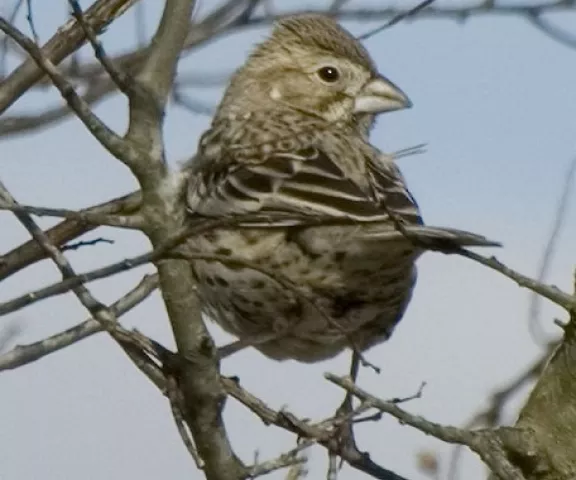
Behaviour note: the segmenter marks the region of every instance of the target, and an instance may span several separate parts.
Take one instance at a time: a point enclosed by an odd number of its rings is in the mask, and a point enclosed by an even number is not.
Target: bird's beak
[[[364,86],[355,99],[354,110],[355,113],[367,113],[376,114],[403,109],[412,107],[412,103],[405,93],[397,86],[382,75],[371,80]]]

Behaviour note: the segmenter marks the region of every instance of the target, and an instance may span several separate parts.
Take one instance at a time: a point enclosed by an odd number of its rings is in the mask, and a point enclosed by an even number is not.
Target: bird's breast
[[[411,295],[415,279],[415,252],[404,243],[391,244],[384,242],[363,241],[362,228],[349,226],[270,229],[229,229],[217,230],[191,239],[190,247],[205,254],[228,257],[231,261],[194,261],[193,268],[198,284],[198,290],[206,310],[225,330],[251,343],[266,355],[276,359],[293,358],[303,361],[315,361],[333,356],[350,345],[350,338],[354,338],[359,348],[364,349],[385,340],[401,317]]]

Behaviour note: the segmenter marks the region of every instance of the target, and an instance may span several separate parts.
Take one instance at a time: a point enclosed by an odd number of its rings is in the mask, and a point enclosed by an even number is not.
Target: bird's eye
[[[340,73],[338,69],[334,67],[330,66],[326,66],[321,68],[317,71],[318,76],[324,81],[329,83],[333,83],[337,81],[340,77]]]

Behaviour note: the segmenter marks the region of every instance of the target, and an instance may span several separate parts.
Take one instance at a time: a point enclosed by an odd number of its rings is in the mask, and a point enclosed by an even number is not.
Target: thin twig
[[[300,466],[300,471],[307,461],[307,457],[300,453],[314,443],[310,440],[305,440],[300,442],[296,447],[289,451],[280,455],[273,459],[262,462],[257,462],[252,466],[248,468],[249,474],[249,478],[255,478],[266,475],[275,471],[286,468],[296,466]]]
[[[30,30],[33,36],[35,43],[39,44],[39,37],[36,29],[34,20],[32,4],[32,0],[26,0],[26,4],[27,10],[26,19],[30,28]]]
[[[466,430],[482,426],[495,427],[499,426],[502,421],[502,416],[509,399],[528,383],[537,379],[541,374],[551,354],[559,344],[559,342],[550,342],[545,352],[525,370],[504,387],[494,392],[490,396],[488,407],[475,414],[463,427]],[[462,445],[458,445],[453,450],[450,456],[450,460],[446,476],[447,480],[457,480],[458,476],[457,474],[458,464],[461,457]]]
[[[129,96],[134,94],[138,86],[129,75],[119,70],[111,59],[107,56],[102,44],[97,38],[92,28],[85,19],[82,9],[77,0],[67,0],[70,6],[74,17],[80,25],[94,50],[95,56],[113,81],[122,92]]]
[[[92,335],[104,330],[103,324],[93,318],[89,319],[68,329],[36,342],[25,345],[19,345],[0,356],[0,370],[13,369],[31,363],[76,343]],[[118,318],[138,305],[154,292],[159,284],[157,274],[143,276],[142,280],[132,289],[109,307],[113,315]]]
[[[4,35],[0,42],[0,78],[5,76],[6,69],[6,61],[10,47],[10,36]],[[22,6],[24,5],[24,0],[18,0],[15,4],[12,10],[9,15],[8,20],[9,23],[14,23]]]
[[[14,248],[0,257],[0,281],[37,262],[47,257],[43,249],[32,239]],[[141,204],[141,192],[134,192],[128,195],[84,209],[79,212],[91,214],[132,216],[137,214]],[[74,220],[70,219],[59,223],[44,232],[55,246],[61,246],[96,228],[96,226],[81,220]]]
[[[400,408],[396,404],[379,399],[357,386],[348,378],[327,373],[325,377],[331,382],[352,393],[361,400],[370,404],[375,408],[396,418],[403,423],[411,426],[425,433],[433,436],[445,442],[466,445],[480,456],[496,474],[509,480],[525,480],[522,472],[509,461],[500,441],[493,430],[477,431],[465,430],[450,426],[445,426],[427,420],[420,416],[414,415]]]
[[[148,156],[147,152],[137,148],[129,142],[121,138],[94,114],[87,103],[78,95],[70,82],[65,78],[48,58],[44,56],[41,49],[30,39],[14,26],[10,24],[0,17],[0,29],[9,36],[26,51],[51,80],[69,106],[92,134],[109,152],[128,166],[140,163]]]
[[[358,36],[357,39],[361,41],[365,40],[393,26],[407,18],[412,17],[416,15],[421,11],[432,4],[436,0],[424,0],[418,4],[414,7],[404,12],[399,13],[393,17],[386,23],[365,33]]]
[[[261,400],[244,389],[233,379],[222,378],[223,384],[228,394],[245,406],[262,420],[267,425],[272,424],[283,429],[294,433],[300,437],[310,439],[321,445],[329,451],[338,455],[354,468],[380,480],[407,480],[407,479],[373,462],[367,454],[356,455],[348,450],[344,449],[336,437],[334,427],[348,419],[332,418],[315,425],[299,419],[294,415],[285,411],[277,411],[272,409]],[[354,413],[365,412],[368,407],[362,404]]]
[[[130,332],[118,324],[114,311],[97,300],[83,283],[81,281],[71,289],[79,301],[102,326],[131,358],[138,356],[140,361],[136,364],[144,374],[148,372],[143,367],[147,359],[150,364],[152,362],[147,356],[155,351],[146,337],[136,332]],[[55,264],[61,273],[64,281],[70,278],[77,278],[75,271],[62,252],[51,243],[47,235],[32,219],[27,213],[16,212],[15,216],[31,235],[42,247]],[[0,181],[0,197],[4,202],[18,204],[4,185]],[[127,349],[127,344],[133,348]],[[134,347],[139,350],[134,351]],[[150,379],[154,381],[154,376]]]
[[[79,221],[95,225],[111,226],[115,227],[131,229],[140,229],[144,226],[143,218],[138,215],[111,215],[64,209],[51,208],[16,204],[12,204],[0,200],[0,210],[10,211],[16,213],[22,213],[40,216],[44,216],[62,218]]]
[[[568,169],[563,175],[564,181],[562,191],[555,209],[553,225],[547,241],[545,249],[540,260],[537,277],[538,282],[545,282],[552,263],[559,239],[566,220],[566,214],[574,185],[574,181],[576,173],[576,156],[570,162]],[[535,341],[542,343],[545,334],[539,324],[540,316],[541,296],[532,292],[529,306],[528,323],[530,333]]]
[[[455,252],[459,255],[470,259],[502,274],[515,282],[522,287],[527,288],[565,309],[571,312],[576,306],[576,297],[567,293],[552,285],[547,285],[524,275],[508,267],[499,261],[494,257],[485,257],[474,252],[462,249],[461,251]]]
[[[98,237],[91,240],[82,241],[66,244],[60,248],[62,252],[69,251],[74,251],[84,247],[96,245],[102,243],[111,244],[115,244],[114,240],[102,237]]]
[[[576,49],[576,35],[568,33],[567,31],[563,30],[544,18],[541,11],[535,10],[528,10],[526,13],[527,20],[538,30],[546,35],[553,40],[573,49]]]
[[[198,469],[203,469],[204,466],[204,462],[198,453],[194,445],[192,436],[186,426],[183,411],[183,401],[182,394],[174,377],[169,377],[167,382],[166,395],[169,401],[174,421],[182,441],[193,459]]]

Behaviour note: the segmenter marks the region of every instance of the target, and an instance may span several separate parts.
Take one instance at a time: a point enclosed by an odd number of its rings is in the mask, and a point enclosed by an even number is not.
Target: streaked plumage
[[[423,226],[419,209],[394,161],[367,142],[375,114],[410,106],[408,98],[393,84],[379,74],[365,49],[347,32],[330,19],[315,14],[284,19],[275,29],[271,38],[258,47],[232,79],[210,129],[203,135],[192,168],[186,197],[193,219],[250,215],[250,220],[232,228],[218,229],[191,239],[190,246],[199,251],[243,259],[256,267],[284,276],[300,289],[302,296],[263,272],[237,264],[197,261],[192,264],[201,298],[208,315],[229,332],[246,341],[271,358],[313,362],[332,357],[353,343],[361,351],[387,339],[407,308],[416,278],[415,260],[422,252],[393,225],[398,220],[420,238],[453,246],[491,244],[485,238],[464,232]],[[328,221],[324,226],[314,223],[319,216]]]

